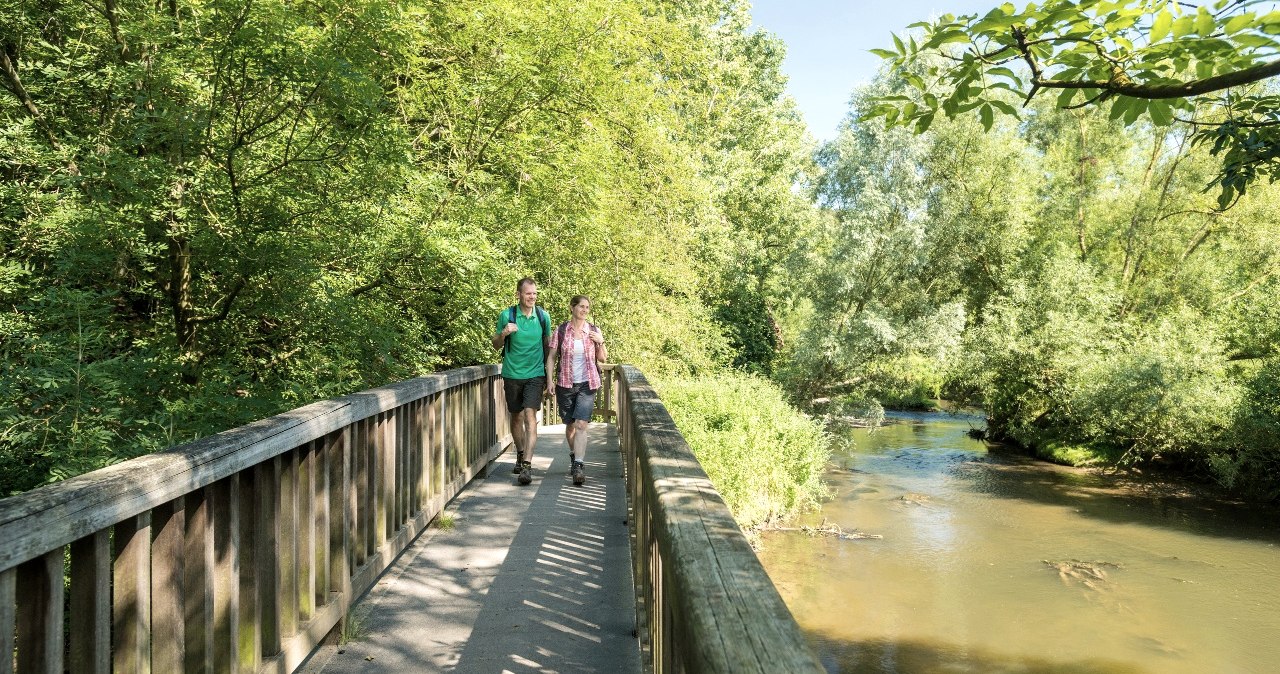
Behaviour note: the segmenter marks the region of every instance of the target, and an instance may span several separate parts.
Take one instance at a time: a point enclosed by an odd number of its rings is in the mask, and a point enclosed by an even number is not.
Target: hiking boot
[[[522,466],[522,462],[519,455],[517,455],[513,467],[512,474],[520,474]]]
[[[585,481],[584,465],[582,461],[575,461],[572,463],[571,474],[574,485],[582,485]]]
[[[526,461],[521,463],[518,480],[521,485],[527,485],[532,482],[531,463]]]

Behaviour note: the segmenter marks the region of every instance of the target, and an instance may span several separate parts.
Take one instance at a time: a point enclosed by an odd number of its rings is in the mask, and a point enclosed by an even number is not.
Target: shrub
[[[789,405],[776,385],[760,377],[734,372],[720,372],[693,379],[672,378],[659,381],[657,388],[678,427],[741,526],[749,528],[788,517],[819,502],[827,494],[820,477],[829,455],[829,442],[820,424]]]

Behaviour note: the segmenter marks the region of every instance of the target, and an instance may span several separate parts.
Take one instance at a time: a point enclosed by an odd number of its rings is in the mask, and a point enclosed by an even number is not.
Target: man
[[[550,319],[545,310],[536,306],[538,290],[535,280],[525,277],[517,283],[518,304],[500,312],[492,342],[493,348],[503,350],[502,369],[505,397],[510,415],[511,429],[516,452],[515,471],[522,485],[532,482],[531,461],[537,437],[537,413],[540,408],[547,380],[544,356],[551,337]]]

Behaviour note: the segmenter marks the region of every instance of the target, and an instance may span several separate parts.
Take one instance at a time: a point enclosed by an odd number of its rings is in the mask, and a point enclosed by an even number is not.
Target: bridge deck
[[[635,606],[627,528],[625,487],[614,425],[592,423],[586,460],[587,483],[575,488],[568,477],[569,457],[562,425],[542,427],[535,452],[533,484],[521,487],[512,473],[512,451],[496,460],[488,476],[474,481],[444,511],[455,520],[452,529],[430,526],[353,609],[356,638],[342,645],[322,647],[301,670],[310,674],[340,674],[350,672],[640,672],[641,666],[635,630]]]

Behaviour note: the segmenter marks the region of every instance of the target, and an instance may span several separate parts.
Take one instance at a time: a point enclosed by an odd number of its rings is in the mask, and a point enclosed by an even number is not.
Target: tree
[[[975,113],[989,130],[997,113],[1019,116],[1013,95],[1026,103],[1043,92],[1056,91],[1058,108],[1077,108],[1110,104],[1110,116],[1130,125],[1142,118],[1161,128],[1179,122],[1190,125],[1195,144],[1206,144],[1222,164],[1209,186],[1219,186],[1219,209],[1226,209],[1256,180],[1280,178],[1280,96],[1267,80],[1280,73],[1280,10],[1261,0],[1218,0],[1211,5],[1194,6],[1173,0],[1054,0],[1038,5],[1030,2],[1022,12],[1008,2],[983,15],[943,16],[936,21],[911,24],[922,32],[904,39],[894,34],[895,50],[872,49],[903,73],[915,92],[885,96],[867,114],[868,118],[883,116],[890,125],[913,126],[918,132],[927,129],[940,111],[948,117]]]

